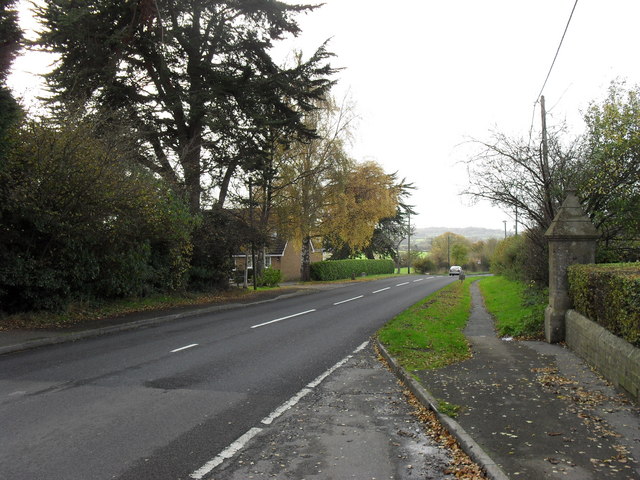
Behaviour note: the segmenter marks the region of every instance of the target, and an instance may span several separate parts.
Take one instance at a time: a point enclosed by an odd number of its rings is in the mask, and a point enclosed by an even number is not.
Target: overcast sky
[[[329,50],[336,54],[334,65],[345,69],[338,74],[339,84],[334,95],[341,98],[348,92],[355,104],[360,119],[351,153],[358,160],[377,160],[388,172],[397,171],[418,187],[411,201],[419,212],[415,222],[420,226],[503,228],[503,220],[512,221],[506,213],[487,204],[469,206],[469,200],[459,196],[467,181],[466,170],[461,163],[469,153],[468,139],[488,139],[493,129],[515,136],[527,136],[533,119],[537,127],[540,118],[539,109],[533,117],[533,108],[576,0],[324,0],[324,7],[299,18],[304,33],[290,45],[308,54],[330,37]],[[561,50],[544,92],[551,125],[566,119],[575,132],[582,131],[581,114],[592,100],[602,100],[612,79],[621,78],[634,86],[640,79],[639,39],[640,0],[579,0]],[[13,64],[16,71],[10,81],[18,94],[27,94],[36,84],[23,73],[42,69],[43,61],[31,53]]]

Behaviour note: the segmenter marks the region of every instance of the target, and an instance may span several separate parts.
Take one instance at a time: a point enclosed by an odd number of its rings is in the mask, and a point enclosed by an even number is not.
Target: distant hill
[[[426,251],[430,250],[431,240],[436,237],[448,232],[464,236],[472,242],[476,242],[482,240],[487,240],[493,238],[500,239],[504,238],[504,230],[496,229],[490,229],[478,227],[452,228],[454,227],[417,227],[414,235],[411,236],[412,249]],[[407,250],[407,241],[405,240],[400,247],[401,250]]]
[[[431,239],[448,232],[454,233],[465,237],[472,241],[486,240],[491,238],[495,238],[499,239],[504,238],[504,230],[496,229],[490,229],[478,227],[466,227],[462,228],[442,227],[416,227],[415,238],[426,238]]]

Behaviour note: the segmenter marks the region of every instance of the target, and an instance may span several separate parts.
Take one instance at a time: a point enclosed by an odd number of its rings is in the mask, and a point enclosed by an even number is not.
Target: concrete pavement
[[[491,316],[486,311],[478,288],[475,283],[472,287],[473,311],[465,333],[472,346],[473,358],[438,370],[413,372],[434,397],[452,403],[461,409],[456,421],[503,470],[510,478],[595,480],[604,479],[640,479],[640,417],[638,407],[596,375],[584,362],[564,346],[539,342],[521,342],[496,337]]]

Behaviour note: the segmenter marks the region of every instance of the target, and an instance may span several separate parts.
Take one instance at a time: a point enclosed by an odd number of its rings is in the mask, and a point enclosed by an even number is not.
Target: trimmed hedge
[[[312,280],[326,281],[351,278],[352,275],[359,276],[363,273],[368,275],[381,274],[393,274],[395,267],[393,260],[388,259],[380,260],[358,259],[350,259],[346,260],[330,260],[313,263],[309,266]]]
[[[639,263],[618,264],[574,265],[568,269],[570,295],[576,310],[614,334],[634,345],[640,347],[640,261]]]

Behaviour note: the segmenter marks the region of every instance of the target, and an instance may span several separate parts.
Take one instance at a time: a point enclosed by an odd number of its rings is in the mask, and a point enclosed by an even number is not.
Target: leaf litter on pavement
[[[629,408],[631,402],[622,395],[610,396],[598,391],[588,390],[581,386],[575,381],[560,375],[556,367],[532,368],[531,370],[536,374],[536,380],[550,393],[561,399],[570,402],[569,412],[576,414],[594,436],[590,439],[597,443],[600,439],[612,438],[620,438],[620,434],[614,431],[608,423],[596,413],[596,408],[608,404],[612,404],[619,409]],[[617,453],[613,456],[605,459],[590,458],[590,461],[594,467],[607,467],[613,471],[631,468],[630,464],[635,462],[626,446],[614,443],[613,448]],[[548,436],[562,435],[562,432],[547,432]],[[548,458],[548,462],[553,463],[554,459]]]
[[[411,391],[404,385],[402,381],[398,380],[398,382],[403,388],[403,393],[408,403],[412,408],[411,412],[422,424],[428,436],[434,440],[441,448],[445,449],[451,453],[452,461],[450,465],[443,473],[447,475],[453,475],[456,479],[465,480],[488,480],[482,469],[482,468],[467,455],[457,441],[438,420],[436,414],[430,409],[423,405]],[[392,370],[386,360],[375,347],[376,354],[378,359],[387,369]]]

